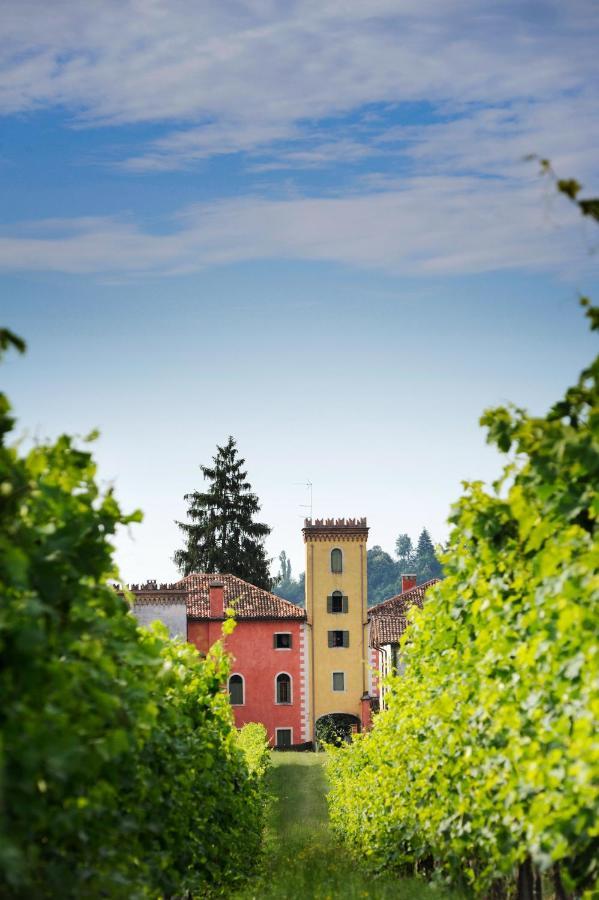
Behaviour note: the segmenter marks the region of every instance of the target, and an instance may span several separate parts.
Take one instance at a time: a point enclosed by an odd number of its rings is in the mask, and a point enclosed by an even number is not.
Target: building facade
[[[384,695],[384,676],[400,669],[399,640],[407,625],[406,612],[411,605],[422,606],[425,593],[436,580],[417,587],[415,576],[402,576],[402,593],[368,610],[366,542],[369,534],[366,519],[305,519],[303,530],[306,554],[305,609],[231,575],[192,574],[171,585],[158,585],[155,581],[129,587],[134,596],[133,612],[144,626],[157,619],[166,624],[172,637],[182,637],[204,654],[221,638],[231,658],[231,672],[227,686],[237,727],[255,721],[265,725],[272,746],[284,747],[304,745],[318,739],[318,722],[333,721],[347,734],[369,728],[373,711],[379,704],[379,684]],[[229,609],[233,609],[237,625],[232,633],[223,638],[222,627]]]
[[[367,610],[367,571],[366,546],[368,531],[366,518],[358,519],[306,519],[303,530],[306,552],[306,606],[310,676],[310,703],[313,734],[319,720],[324,716],[343,717],[358,730],[369,725],[369,714],[365,721],[365,708],[369,710],[370,686]]]
[[[192,574],[173,584],[160,586],[155,582],[129,586],[134,598],[133,613],[144,626],[158,619],[166,624],[172,637],[180,637],[192,644],[204,655],[216,641],[222,640],[231,658],[231,672],[227,686],[236,725],[240,727],[249,722],[260,722],[266,727],[271,746],[288,747],[312,741],[308,691],[306,614],[302,608],[231,575]],[[222,628],[228,609],[233,609],[237,623],[233,632],[223,637]]]

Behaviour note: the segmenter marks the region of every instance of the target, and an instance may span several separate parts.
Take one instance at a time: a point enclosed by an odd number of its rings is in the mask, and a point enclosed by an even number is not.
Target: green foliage
[[[411,574],[414,564],[414,550],[411,537],[406,533],[402,533],[397,536],[395,548],[398,559],[398,563],[403,574]]]
[[[503,407],[485,412],[480,422],[488,429],[488,440],[510,457],[492,493],[479,482],[468,484],[451,514],[452,534],[443,562],[446,579],[431,590],[424,611],[412,610],[413,622],[401,644],[406,674],[391,681],[389,708],[378,716],[372,732],[330,756],[330,813],[334,828],[354,850],[370,858],[379,867],[434,868],[457,884],[468,883],[476,894],[485,895],[529,860],[541,873],[558,868],[565,888],[579,892],[597,885],[599,849],[596,811],[599,799],[598,699],[599,658],[596,635],[599,594],[599,542],[597,534],[599,467],[599,357],[545,417],[531,417],[521,409]]]
[[[427,529],[423,528],[419,537],[414,557],[414,566],[418,583],[421,584],[436,578],[441,578],[443,574],[443,570],[441,564],[437,558],[433,544]]]
[[[279,554],[280,568],[279,573],[275,580],[273,591],[276,595],[300,606],[304,606],[305,602],[305,573],[301,573],[296,581],[292,576],[291,563],[284,550]]]
[[[209,483],[207,491],[187,493],[184,498],[189,503],[188,514],[191,523],[177,523],[186,537],[185,547],[175,552],[174,561],[185,576],[193,572],[224,573],[235,575],[269,591],[272,583],[269,573],[269,564],[263,543],[271,529],[267,525],[254,521],[254,516],[261,510],[258,498],[252,491],[243,466],[246,460],[239,458],[235,438],[229,437],[227,444],[217,448],[212,467],[201,465],[202,474]]]
[[[237,743],[244,756],[248,770],[261,779],[265,777],[270,766],[270,756],[267,731],[263,724],[257,723],[247,723],[237,733]]]
[[[409,534],[401,533],[397,538],[395,548],[398,559],[396,561],[377,544],[368,550],[367,557],[368,592],[368,605],[372,606],[400,593],[402,589],[402,574],[416,574],[418,585],[443,575],[442,567],[438,559],[427,529],[423,528],[415,550]]]
[[[395,560],[377,544],[367,550],[367,569],[368,601],[370,605],[385,600],[401,591],[401,568]]]
[[[23,457],[3,440],[11,425],[8,401],[0,394],[0,658],[0,896],[8,898],[153,898],[190,892],[199,895],[246,872],[259,849],[262,812],[258,788],[238,748],[229,705],[221,687],[227,675],[227,661],[219,648],[203,662],[191,645],[169,642],[165,630],[142,631],[108,580],[115,576],[110,539],[119,525],[139,520],[139,513],[123,516],[111,492],[99,492],[93,457],[65,435],[52,444],[37,446]]]

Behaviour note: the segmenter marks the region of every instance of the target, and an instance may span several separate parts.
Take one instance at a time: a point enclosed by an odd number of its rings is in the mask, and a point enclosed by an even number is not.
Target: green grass
[[[374,877],[361,868],[342,846],[337,844],[329,828],[326,801],[326,781],[323,765],[324,754],[302,753],[274,753],[272,770],[269,775],[270,789],[273,797],[265,841],[265,849],[262,873],[234,897],[238,900],[357,900],[362,897],[378,900],[457,900],[456,896],[432,887],[417,879],[402,879],[395,875]]]

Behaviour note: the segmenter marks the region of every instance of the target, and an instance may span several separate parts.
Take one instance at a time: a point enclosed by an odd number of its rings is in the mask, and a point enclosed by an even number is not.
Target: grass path
[[[359,868],[354,860],[335,841],[329,827],[325,796],[326,784],[322,754],[304,753],[274,753],[272,769],[269,776],[273,800],[267,829],[263,872],[235,897],[239,900],[357,900],[362,897],[378,900],[450,900],[450,894],[432,888],[420,881],[392,876],[374,878]]]

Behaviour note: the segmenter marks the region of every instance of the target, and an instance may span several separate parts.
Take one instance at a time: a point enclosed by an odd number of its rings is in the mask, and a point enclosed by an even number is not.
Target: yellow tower
[[[306,676],[306,705],[309,709],[313,736],[315,724],[322,715],[343,714],[354,717],[357,728],[362,719],[362,698],[368,694],[369,680],[367,629],[367,569],[366,546],[368,531],[366,518],[356,519],[306,519],[303,530],[306,547],[306,604],[309,653]]]

